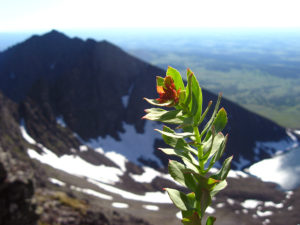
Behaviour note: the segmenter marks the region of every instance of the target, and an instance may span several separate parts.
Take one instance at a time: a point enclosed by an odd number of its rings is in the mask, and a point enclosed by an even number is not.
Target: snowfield
[[[287,190],[291,190],[299,186],[300,184],[300,147],[293,149],[286,153],[274,156],[273,158],[263,160],[259,162],[252,165],[249,169],[249,173],[265,181],[273,182],[279,184],[282,189]]]
[[[91,139],[87,142],[85,144],[94,149],[101,148],[105,152],[115,152],[123,155],[130,161],[140,165],[139,158],[148,159],[155,161],[159,166],[162,166],[160,160],[156,157],[155,157],[153,153],[154,149],[154,145],[155,139],[160,139],[161,135],[153,129],[161,129],[162,126],[156,123],[152,123],[146,120],[145,127],[145,131],[143,134],[137,133],[134,126],[129,124],[123,123],[123,127],[125,131],[124,133],[119,133],[121,141],[116,140],[110,136],[104,137],[106,138],[99,137],[95,139]]]

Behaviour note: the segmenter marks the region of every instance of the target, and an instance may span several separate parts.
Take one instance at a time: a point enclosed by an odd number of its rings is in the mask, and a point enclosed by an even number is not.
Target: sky
[[[167,27],[171,28],[216,27],[229,27],[233,28],[238,27],[269,27],[274,28],[295,27],[300,28],[300,0],[194,0],[0,0],[0,32],[17,31],[47,31],[51,29],[86,29],[109,28],[156,28]]]

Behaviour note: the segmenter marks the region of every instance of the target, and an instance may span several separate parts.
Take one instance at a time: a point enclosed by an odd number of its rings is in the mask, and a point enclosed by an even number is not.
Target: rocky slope
[[[0,217],[0,224],[13,225],[55,224],[98,225],[120,225],[139,224],[147,225],[149,223],[132,215],[101,208],[98,204],[97,208],[86,200],[75,196],[70,189],[67,191],[51,187],[49,180],[49,176],[48,171],[39,164],[31,160],[27,154],[27,148],[34,149],[38,152],[43,152],[42,146],[30,141],[24,137],[24,132],[20,129],[20,125],[17,119],[18,115],[16,104],[5,97],[0,93],[1,104],[0,107],[0,173],[0,204],[1,208]],[[82,158],[93,158],[94,164],[109,165],[117,166],[104,156],[100,156],[94,157],[92,153],[91,156],[82,156]],[[55,140],[56,135],[47,134],[55,149],[60,149],[60,145]],[[74,136],[70,142],[79,142]],[[60,141],[65,140],[62,136]],[[65,133],[59,133],[61,136]],[[61,151],[56,151],[61,154]]]

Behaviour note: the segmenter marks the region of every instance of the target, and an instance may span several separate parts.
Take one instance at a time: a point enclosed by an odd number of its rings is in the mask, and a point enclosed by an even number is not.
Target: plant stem
[[[194,127],[193,128],[195,134],[196,144],[198,151],[198,155],[199,165],[202,172],[204,169],[204,164],[202,159],[203,155],[203,147],[201,145],[201,139],[198,127],[196,126]]]

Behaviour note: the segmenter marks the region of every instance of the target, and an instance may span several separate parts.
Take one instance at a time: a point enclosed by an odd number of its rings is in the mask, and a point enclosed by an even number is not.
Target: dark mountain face
[[[1,54],[0,61],[0,82],[1,88],[6,95],[14,100],[19,101],[25,97],[32,85],[37,79],[41,79],[43,78],[48,80],[55,79],[58,74],[54,68],[54,64],[58,70],[64,70],[64,66],[60,64],[63,60],[69,64],[74,63],[73,59],[81,52],[82,41],[78,39],[70,39],[62,34],[55,31],[53,31],[43,36],[43,39],[37,36],[32,37],[26,41],[11,48]]]
[[[78,147],[79,143],[68,137],[74,132],[85,140],[99,136],[104,137],[108,135],[120,141],[120,133],[124,132],[123,123],[133,124],[138,132],[143,133],[145,121],[140,119],[144,113],[144,109],[150,107],[142,98],[146,96],[154,98],[158,95],[155,92],[155,75],[164,75],[164,71],[127,54],[119,48],[105,41],[99,42],[92,40],[83,41],[76,38],[71,39],[55,30],[42,36],[34,36],[22,43],[15,46],[0,54],[0,87],[4,94],[19,104],[19,119],[24,118],[30,134],[46,146],[54,137],[54,143],[61,143],[62,149],[69,149],[73,147]],[[284,139],[288,139],[285,129],[268,120],[250,112],[223,98],[222,104],[229,113],[229,123],[227,130],[230,135],[227,150],[227,155],[234,154],[236,164],[241,156],[253,163],[257,158],[253,152],[257,142],[274,142]],[[65,131],[58,130],[55,119],[59,116],[63,116],[69,130]],[[207,90],[203,90],[204,106],[210,100],[216,101],[216,96]],[[263,158],[269,155],[264,151],[260,151],[258,159]],[[128,95],[128,103],[126,106],[121,98]],[[52,134],[47,139],[47,132]],[[63,137],[64,141],[57,141]]]

